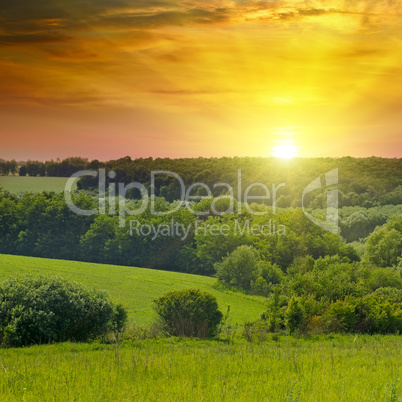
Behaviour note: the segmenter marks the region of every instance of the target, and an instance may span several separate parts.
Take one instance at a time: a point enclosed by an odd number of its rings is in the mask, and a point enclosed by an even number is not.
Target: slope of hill
[[[217,279],[209,277],[181,273],[129,267],[79,262],[7,255],[0,255],[0,281],[4,281],[8,277],[26,273],[58,275],[94,287],[107,290],[113,299],[121,302],[127,307],[130,319],[135,323],[143,325],[151,324],[155,318],[152,303],[153,299],[170,290],[189,288],[197,288],[214,294],[217,298],[221,310],[225,314],[228,305],[232,306],[228,322],[242,324],[246,321],[256,319],[265,309],[265,301],[264,297],[250,296],[238,293],[222,291],[214,288]]]

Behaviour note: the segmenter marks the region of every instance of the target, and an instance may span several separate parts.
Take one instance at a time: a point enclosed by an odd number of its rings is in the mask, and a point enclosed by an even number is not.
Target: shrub
[[[257,279],[258,275],[260,259],[257,250],[250,246],[242,245],[237,248],[220,262],[215,264],[214,267],[216,271],[216,275],[220,281],[229,285],[236,286],[246,290],[250,290],[253,282]]]
[[[261,261],[259,265],[260,273],[260,277],[261,277],[265,280],[267,284],[276,285],[281,283],[284,277],[284,274],[282,270],[276,265],[266,261]]]
[[[394,268],[376,268],[371,270],[370,275],[368,282],[369,290],[374,291],[379,288],[389,288],[402,289],[402,279],[400,273]]]
[[[313,268],[308,271],[304,269],[297,270],[297,267],[293,266],[291,275],[288,275],[288,282],[291,289],[296,295],[301,296],[309,294],[313,294],[317,300],[323,299],[333,302],[338,300],[342,300],[349,295],[358,296],[362,293],[362,283],[366,283],[364,276],[369,274],[369,271],[365,272],[358,264],[349,262],[343,258],[338,256],[332,256],[330,257],[320,258],[314,262]]]
[[[402,333],[402,308],[401,303],[396,300],[394,295],[386,295],[384,291],[382,296],[379,291],[377,294],[370,294],[360,298],[350,297],[345,300],[331,304],[330,308],[325,313],[325,318],[330,331],[344,332],[377,333],[387,334],[388,333]]]
[[[266,281],[263,277],[259,276],[254,283],[254,281],[251,281],[252,287],[252,289],[256,294],[267,295],[270,288],[270,284],[269,286]]]
[[[266,321],[269,329],[272,332],[279,330],[285,329],[285,312],[287,307],[288,301],[287,296],[283,295],[279,286],[276,286],[273,290],[272,294],[268,298],[267,311],[261,314],[261,319]]]
[[[350,332],[355,330],[357,320],[356,311],[355,312],[356,307],[355,303],[351,303],[350,301],[336,301],[330,305],[329,309],[325,313],[325,319],[327,327],[330,332]]]
[[[287,328],[292,335],[296,330],[300,330],[304,327],[306,319],[304,309],[299,299],[293,296],[290,300],[287,309],[285,313],[285,320]]]
[[[111,322],[111,327],[113,331],[118,332],[122,331],[125,327],[128,317],[127,313],[125,309],[122,304],[118,303],[115,307],[115,312],[113,318]]]
[[[249,342],[261,342],[268,341],[269,339],[270,330],[268,326],[267,322],[262,320],[252,322],[246,322],[244,325],[243,337]]]
[[[313,316],[309,318],[308,323],[306,329],[307,333],[314,334],[319,334],[323,333],[324,329],[324,321],[322,317],[323,316]]]
[[[0,342],[7,346],[21,346],[33,344],[68,341],[84,341],[102,335],[112,328],[113,322],[116,330],[120,330],[124,324],[126,317],[120,305],[117,311],[105,292],[88,289],[76,283],[65,280],[59,277],[33,276],[29,275],[8,280],[0,285]]]
[[[219,309],[215,296],[197,289],[187,289],[168,292],[159,298],[154,300],[156,310],[161,320],[162,327],[165,333],[172,336],[177,336],[198,337],[202,338],[216,336],[218,326],[224,316]]]
[[[384,226],[377,227],[367,240],[364,257],[364,261],[371,265],[382,267],[390,267],[398,264],[398,258],[402,257],[402,214],[401,214],[390,219]]]
[[[375,290],[372,294],[374,296],[384,296],[391,300],[395,301],[396,302],[402,303],[402,290],[400,290],[390,287],[383,287]]]

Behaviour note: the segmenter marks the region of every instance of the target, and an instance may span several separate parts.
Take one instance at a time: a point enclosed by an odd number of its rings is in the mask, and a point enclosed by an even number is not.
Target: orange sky
[[[270,1],[88,0],[21,0],[13,2],[0,0],[0,124],[1,142],[0,159],[40,159],[77,156],[106,160],[128,155],[132,157],[249,156],[269,156],[283,148],[303,157],[326,156],[369,156],[402,157],[402,2],[389,0]]]

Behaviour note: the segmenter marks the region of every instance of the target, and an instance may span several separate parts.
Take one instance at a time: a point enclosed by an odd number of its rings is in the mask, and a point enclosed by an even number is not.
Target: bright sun
[[[273,156],[278,158],[285,159],[290,159],[296,156],[297,156],[298,152],[297,153],[297,148],[295,145],[287,144],[282,144],[275,146],[273,149]]]

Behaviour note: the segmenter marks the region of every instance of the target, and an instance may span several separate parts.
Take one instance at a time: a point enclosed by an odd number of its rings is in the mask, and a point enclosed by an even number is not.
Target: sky
[[[395,0],[315,0],[309,1],[209,0],[36,0],[0,1],[0,159],[45,160],[75,156],[106,160],[122,157],[197,157],[242,156],[317,157],[364,156],[402,157],[402,2]]]

